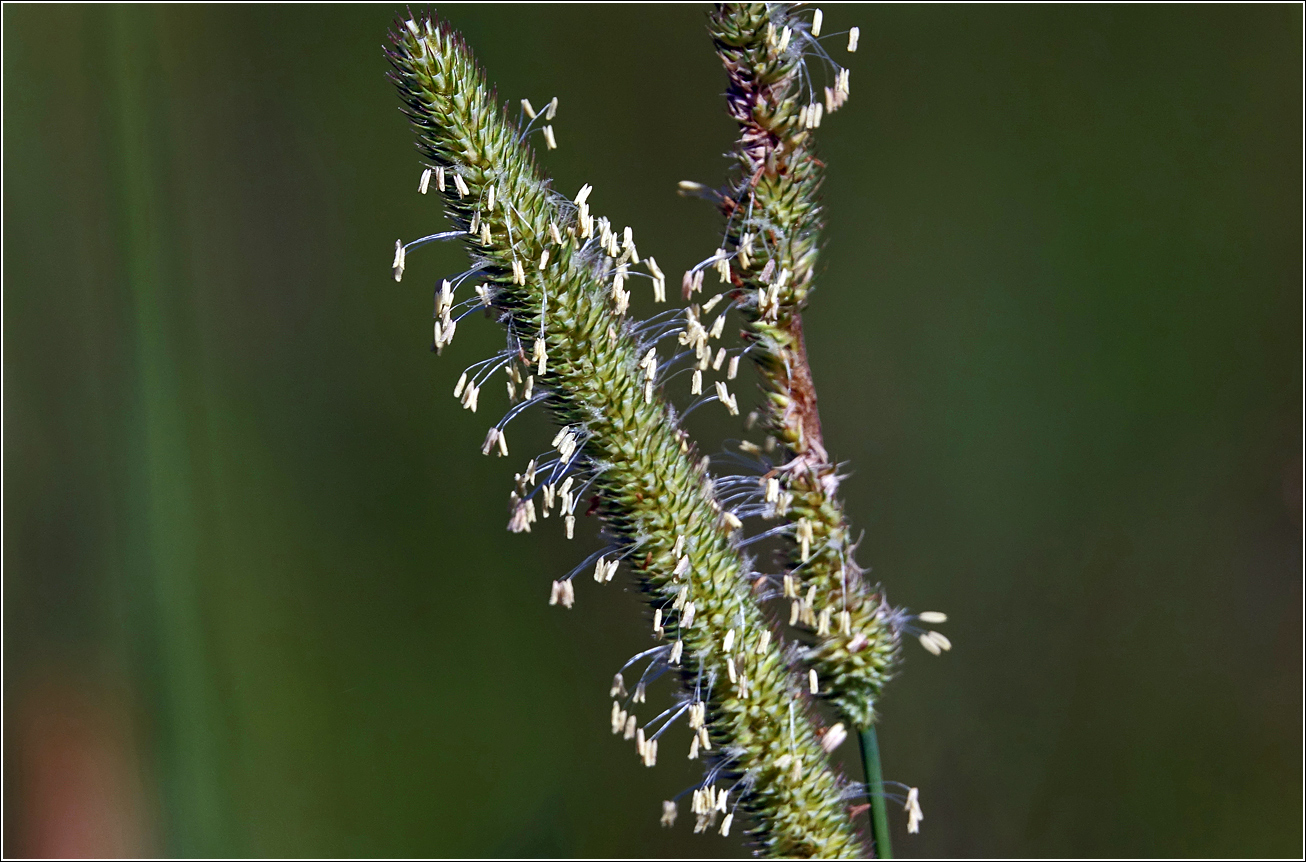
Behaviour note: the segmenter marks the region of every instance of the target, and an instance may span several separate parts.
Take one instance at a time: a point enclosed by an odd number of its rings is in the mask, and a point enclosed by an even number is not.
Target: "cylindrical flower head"
[[[814,387],[804,345],[801,312],[810,291],[819,244],[821,163],[813,155],[811,108],[803,103],[807,79],[802,50],[781,50],[774,34],[793,32],[810,39],[790,4],[723,4],[719,5],[710,17],[709,28],[730,80],[726,103],[741,132],[735,152],[741,169],[734,191],[721,200],[728,222],[726,246],[738,252],[732,259],[731,276],[735,301],[747,323],[746,334],[764,392],[763,427],[784,446],[789,459],[778,472],[791,499],[783,511],[786,518],[804,525],[801,540],[794,543],[792,562],[799,579],[816,589],[803,615],[795,609],[794,621],[814,629],[814,641],[801,656],[820,678],[820,696],[831,700],[855,727],[867,727],[874,721],[874,703],[898,663],[899,639],[890,609],[865,584],[851,554],[856,535],[845,517],[837,492],[837,470],[824,449]],[[829,630],[829,612],[848,612],[848,629]],[[779,499],[780,493],[768,487],[768,499]]]
[[[456,228],[467,229],[476,215],[495,237],[492,245],[468,235],[465,243],[520,356],[529,357],[533,340],[540,339],[536,384],[560,422],[582,431],[577,444],[588,463],[604,465],[592,482],[600,513],[651,603],[668,608],[683,586],[697,617],[692,623],[679,611],[665,618],[666,641],[684,641],[678,672],[691,693],[697,680],[709,697],[700,742],[724,777],[742,778],[738,807],[756,820],[753,839],[772,855],[852,857],[863,853],[841,798],[842,785],[827,766],[817,733],[810,721],[789,722],[789,705],[802,699],[803,684],[790,673],[776,645],[755,650],[768,625],[750,592],[743,561],[692,447],[684,446],[676,417],[659,395],[646,399],[639,359],[648,348],[616,308],[602,276],[604,252],[595,241],[583,242],[580,207],[551,190],[458,35],[426,16],[400,23],[392,35],[392,77],[418,134],[421,156],[453,175],[457,189],[443,198]],[[718,645],[730,627],[738,627],[749,683],[745,694],[727,683],[728,667]],[[688,569],[676,578],[675,540],[683,534]],[[487,186],[494,183],[500,204],[492,211],[477,208]],[[515,271],[514,262],[537,261],[549,249],[548,269]],[[797,752],[805,766],[799,773],[778,762],[784,752]],[[563,243],[554,242],[549,224],[562,227]]]

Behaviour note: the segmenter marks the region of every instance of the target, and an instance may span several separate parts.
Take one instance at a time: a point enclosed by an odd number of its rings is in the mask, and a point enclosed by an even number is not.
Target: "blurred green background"
[[[518,421],[512,460],[484,459],[476,451],[503,395],[469,415],[450,396],[460,369],[502,343],[492,323],[469,318],[443,358],[428,353],[432,284],[464,266],[456,247],[415,252],[401,286],[388,271],[394,241],[441,229],[438,201],[417,195],[418,159],[386,74],[381,42],[397,7],[4,7],[4,850],[7,855],[743,855],[742,841],[658,829],[658,806],[697,774],[679,755],[648,771],[607,729],[611,673],[649,641],[641,605],[621,586],[581,581],[574,611],[547,607],[548,584],[597,546],[589,524],[568,544],[552,522],[529,536],[504,532],[512,473],[551,436],[543,416]],[[1302,847],[1301,7],[1279,6],[844,6],[826,9],[827,33],[861,25],[861,51],[850,57],[852,99],[819,133],[828,169],[828,244],[807,330],[830,449],[855,473],[843,487],[869,563],[895,603],[949,612],[953,652],[936,659],[909,643],[904,671],[888,692],[881,735],[887,777],[922,787],[923,834],[895,836],[899,855],[1297,855]],[[719,223],[710,206],[674,195],[676,180],[721,181],[732,134],[701,6],[441,6],[474,47],[505,99],[560,97],[556,150],[541,158],[565,192],[593,182],[595,210],[636,228],[640,248],[672,274],[712,252]],[[721,411],[700,410],[693,429],[708,449],[739,430]]]

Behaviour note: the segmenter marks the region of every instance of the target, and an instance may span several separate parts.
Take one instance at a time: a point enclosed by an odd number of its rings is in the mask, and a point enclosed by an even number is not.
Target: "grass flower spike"
[[[801,653],[819,684],[819,695],[831,701],[856,728],[873,724],[875,702],[898,662],[900,618],[866,583],[854,557],[854,535],[837,494],[840,477],[824,446],[816,394],[806,353],[801,313],[813,284],[821,225],[820,188],[823,170],[813,151],[813,133],[825,113],[835,111],[847,94],[848,70],[831,67],[833,82],[823,102],[817,99],[807,55],[829,62],[812,30],[819,30],[819,17],[810,25],[788,4],[720,4],[710,17],[709,29],[730,80],[726,103],[741,132],[735,152],[740,177],[719,201],[727,220],[725,240],[716,254],[728,260],[732,297],[745,318],[749,353],[758,368],[764,395],[761,426],[778,441],[783,459],[774,465],[776,514],[791,524],[792,556],[784,592],[791,605],[791,623],[806,627],[815,641]]]
[[[514,488],[511,530],[526,531],[556,509],[571,532],[576,504],[593,496],[612,543],[575,571],[595,569],[595,580],[609,581],[620,559],[628,565],[654,612],[657,646],[638,657],[649,666],[630,694],[620,674],[613,683],[612,732],[634,740],[641,763],[656,764],[660,734],[682,717],[694,733],[689,755],[703,760],[707,773],[691,797],[697,828],[729,833],[739,816],[748,815],[753,840],[771,856],[860,856],[862,849],[840,797],[845,788],[827,765],[821,738],[803,706],[807,682],[792,675],[750,588],[733,517],[718,501],[713,481],[660,392],[671,359],[658,358],[660,338],[685,333],[657,320],[641,326],[627,318],[627,280],[640,259],[632,234],[589,212],[589,185],[572,199],[550,190],[525,143],[543,112],[521,131],[508,120],[459,37],[426,15],[401,22],[392,34],[392,75],[455,230],[440,236],[462,240],[473,261],[468,271],[449,281],[450,298],[438,307],[435,346],[447,345],[461,317],[486,307],[507,328],[506,350],[472,367],[455,392],[467,402],[500,370],[508,377],[510,395],[523,395],[485,440],[485,451],[506,452],[505,423],[531,403],[544,403],[562,424],[550,455],[529,463]],[[658,718],[641,725],[633,710],[645,701],[647,683],[670,669],[683,681],[678,700]],[[577,599],[570,575],[552,586],[549,602],[569,606]],[[468,282],[477,283],[474,296],[458,304],[451,295]],[[539,132],[546,147],[556,143],[551,127]],[[673,801],[662,812],[663,823],[675,822]],[[656,264],[644,257],[643,264],[660,281]],[[404,258],[396,253],[396,279]]]

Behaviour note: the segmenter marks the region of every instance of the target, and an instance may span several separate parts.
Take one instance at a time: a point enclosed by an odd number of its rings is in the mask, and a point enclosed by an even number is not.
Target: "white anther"
[[[759,637],[758,645],[756,650],[757,654],[762,655],[766,653],[771,639],[771,630],[763,630]]]
[[[669,827],[673,826],[677,817],[678,810],[675,801],[663,801],[662,806],[662,814],[660,820],[660,824],[664,827]]]
[[[543,130],[547,148],[550,149],[556,149],[557,147],[556,139],[552,125],[546,125]]]
[[[586,203],[588,197],[592,191],[592,186],[589,184],[584,184],[578,193],[574,201],[577,206],[580,206]]]
[[[808,674],[809,688],[811,694],[815,695],[819,694],[819,682],[817,673],[815,669],[810,669]]]
[[[462,398],[462,406],[472,412],[476,412],[478,401],[479,387],[474,383],[470,383],[464,391]]]
[[[419,192],[424,195],[428,192],[429,185],[433,172],[431,168],[427,168],[422,172],[419,184]]]
[[[723,513],[723,517],[728,527],[732,530],[742,529],[743,523],[736,515],[728,511]]]
[[[403,274],[405,261],[406,252],[403,244],[401,240],[396,240],[395,247],[395,254],[392,268],[395,281],[400,282]]]
[[[727,380],[733,380],[737,376],[740,357],[738,355],[731,357],[727,367]]]
[[[536,372],[537,376],[543,377],[546,370],[547,356],[546,345],[544,339],[538,337],[534,340],[533,349],[533,359],[538,365]]]
[[[613,735],[619,733],[623,728],[626,716],[624,710],[621,710],[618,702],[614,700],[610,721]],[[617,692],[615,686],[610,694],[614,696]]]
[[[486,208],[488,212],[492,212],[495,208],[496,196],[496,188],[494,185],[490,185],[487,190],[486,197]]]
[[[555,223],[550,222],[549,227],[550,237],[555,244],[561,245],[563,241],[560,233]]]
[[[691,380],[691,395],[699,395],[702,391],[702,370],[694,369]]]
[[[817,630],[817,636],[828,636],[830,633],[830,624],[832,613],[831,608],[824,608],[818,617]]]
[[[819,37],[823,20],[823,14],[822,10],[818,8],[814,13],[810,32],[813,37]]]
[[[556,115],[558,104],[558,97],[554,96],[546,106],[544,113],[545,120],[552,120]]]
[[[628,226],[623,229],[623,241],[622,245],[623,249],[628,250],[631,254],[631,258],[634,263],[640,262],[633,236],[633,230]]]
[[[722,648],[724,652],[730,652],[733,646],[736,634],[735,629],[731,628],[723,640]]]
[[[847,738],[848,734],[843,723],[837,723],[832,726],[822,735],[821,742],[821,746],[826,753],[831,753],[841,745]]]
[[[787,48],[791,38],[791,29],[787,26],[782,29],[777,51],[783,53]]]
[[[947,622],[947,616],[944,612],[926,611],[917,615],[917,619],[928,624],[941,624]]]
[[[906,804],[903,809],[908,812],[909,818],[908,831],[913,834],[919,833],[919,824],[923,819],[923,813],[919,804],[919,789],[916,787],[909,788]]]
[[[709,332],[709,337],[714,339],[720,337],[722,333],[728,311],[722,313],[714,322]]]
[[[695,614],[695,605],[692,601],[685,604],[680,624],[682,628],[691,628],[693,623]]]
[[[443,166],[437,166],[435,170],[435,174],[437,190],[443,193],[446,189],[445,176],[445,170]]]
[[[850,53],[856,52],[858,44],[860,33],[859,27],[853,26],[849,32],[849,39],[847,47],[847,51]]]
[[[683,652],[683,640],[678,639],[673,645],[669,657],[669,663],[673,665],[679,665]]]
[[[454,398],[460,398],[467,383],[468,377],[467,373],[463,371],[454,389]]]
[[[460,199],[465,197],[469,194],[469,190],[461,174],[454,173],[453,178],[453,182]]]

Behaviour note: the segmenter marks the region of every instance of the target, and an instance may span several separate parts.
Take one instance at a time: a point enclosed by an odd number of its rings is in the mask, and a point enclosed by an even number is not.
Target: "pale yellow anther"
[[[396,240],[395,247],[395,254],[392,266],[393,275],[396,282],[400,282],[404,271],[406,252],[402,240]]]
[[[919,824],[923,819],[923,813],[919,804],[919,789],[916,787],[909,788],[906,804],[903,809],[908,812],[909,818],[908,831],[913,834],[919,833]]]
[[[675,801],[663,801],[662,806],[662,814],[660,820],[660,824],[664,827],[669,827],[673,826],[676,820],[678,811]]]
[[[844,725],[840,722],[830,727],[821,737],[821,743],[822,747],[826,753],[832,752],[840,746],[847,738],[848,734]]]

